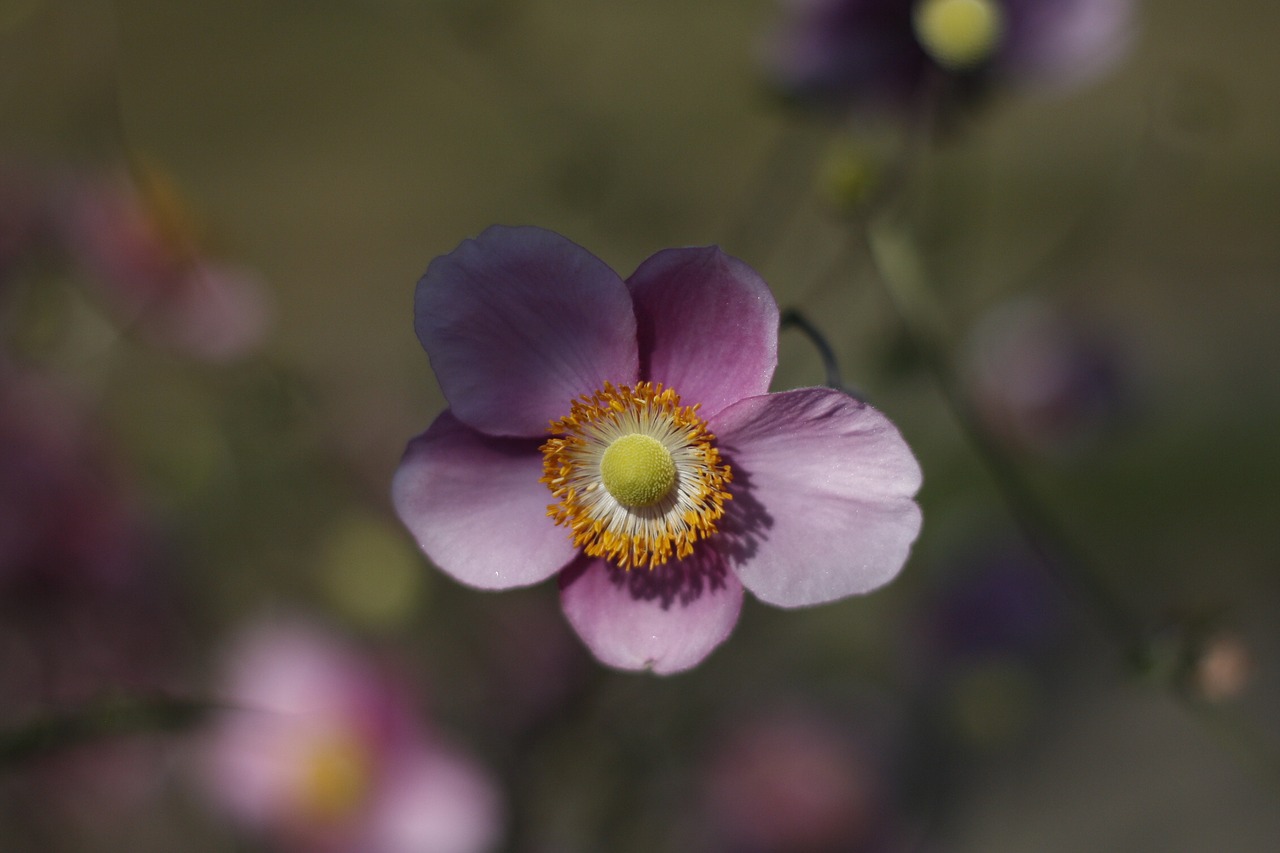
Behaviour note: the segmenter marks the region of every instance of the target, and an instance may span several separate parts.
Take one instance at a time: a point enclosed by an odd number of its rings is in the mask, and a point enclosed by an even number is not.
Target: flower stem
[[[846,390],[839,368],[837,359],[833,349],[825,337],[808,319],[803,313],[796,309],[790,308],[781,312],[780,329],[796,328],[809,340],[818,352],[823,364],[825,375],[825,386],[839,390]]]
[[[740,208],[742,213],[729,225],[722,244],[732,253],[743,252],[747,247],[756,269],[765,267],[792,219],[798,215],[808,196],[819,152],[828,139],[826,133],[803,126],[789,123],[777,133],[749,182],[747,197]]]
[[[108,737],[148,732],[185,730],[198,723],[216,706],[208,702],[163,696],[109,697],[96,700],[76,709],[39,716],[23,724],[0,732],[0,768],[13,767],[52,753],[81,744]]]
[[[997,488],[1002,499],[1027,542],[1059,584],[1085,602],[1095,624],[1118,644],[1129,663],[1136,664],[1147,658],[1147,632],[1129,608],[1098,580],[1098,573],[1088,557],[1039,498],[1014,461],[984,425],[965,394],[951,364],[939,310],[927,298],[921,282],[890,272],[893,267],[903,268],[907,265],[886,260],[886,233],[871,226],[862,235],[878,279],[897,316],[904,334],[933,378],[946,405]],[[905,247],[896,240],[892,251],[903,252]]]
[[[867,250],[879,282],[898,316],[903,332],[934,379],[946,405],[991,478],[1016,525],[1057,584],[1083,603],[1091,621],[1113,641],[1130,671],[1158,685],[1266,788],[1280,793],[1280,749],[1272,739],[1246,719],[1228,709],[1210,704],[1187,690],[1178,669],[1160,665],[1164,654],[1156,631],[1101,581],[1096,564],[1041,500],[1017,464],[979,418],[952,367],[940,311],[927,298],[919,280],[897,279],[886,271],[874,226],[858,232],[862,243],[854,247]]]

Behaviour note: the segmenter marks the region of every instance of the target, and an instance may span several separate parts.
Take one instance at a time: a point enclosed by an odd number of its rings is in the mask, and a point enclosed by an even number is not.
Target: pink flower
[[[893,834],[894,812],[883,770],[844,720],[839,723],[807,708],[784,708],[728,724],[713,753],[701,781],[706,812],[719,843],[714,848],[769,853],[777,851],[880,851]]]
[[[0,728],[25,725],[82,707],[107,695],[171,693],[180,683],[176,653],[182,606],[161,566],[152,521],[144,511],[132,477],[111,446],[108,433],[82,398],[49,374],[16,366],[0,355]],[[36,834],[66,835],[69,822],[100,835],[153,815],[163,783],[164,740],[153,736],[89,739],[84,743],[53,741],[21,767],[6,790],[17,796],[7,814],[27,814]]]
[[[209,796],[231,819],[266,836],[285,849],[329,853],[471,853],[489,849],[497,842],[500,814],[497,792],[491,782],[471,760],[420,728],[400,688],[335,639],[300,623],[281,622],[262,624],[241,638],[229,657],[222,700],[232,709],[223,715],[207,739],[204,768]]]
[[[993,86],[1027,84],[1064,89],[1091,80],[1113,67],[1124,55],[1133,39],[1135,4],[1130,0],[781,0],[782,17],[766,48],[770,76],[783,92],[800,101],[842,106],[895,108],[909,113],[920,104],[942,98],[964,103],[986,94]]]
[[[964,352],[965,376],[978,411],[988,428],[1003,439],[1022,448],[1049,454],[1069,455],[1094,444],[1123,421],[1133,397],[1132,376],[1122,349],[1104,330],[1065,309],[1036,298],[1025,298],[998,304],[975,325]]]
[[[14,587],[38,588],[74,594],[91,589],[93,595],[125,587],[140,575],[146,547],[142,515],[128,478],[109,447],[106,432],[71,393],[40,372],[18,368],[0,357],[0,602],[15,595]]]
[[[0,293],[2,293],[10,274],[47,241],[47,207],[40,183],[10,164],[0,165]]]
[[[669,249],[651,257],[625,282],[599,259],[558,234],[535,228],[491,228],[430,265],[416,291],[416,329],[451,407],[409,445],[392,487],[397,511],[432,562],[463,583],[490,590],[529,585],[558,574],[564,611],[570,623],[599,660],[611,666],[668,673],[693,667],[728,636],[738,618],[744,586],[765,602],[785,607],[813,605],[872,590],[897,575],[919,530],[919,467],[895,427],[875,409],[833,389],[812,388],[767,394],[776,361],[778,309],[765,283],[747,265],[712,248]]]
[[[264,342],[270,319],[267,289],[257,275],[249,270],[210,259],[199,251],[191,225],[185,220],[168,184],[157,183],[151,197],[138,192],[128,181],[97,180],[83,182],[71,191],[61,220],[70,248],[99,286],[108,309],[124,326],[135,326],[145,337],[191,356],[213,362],[230,361],[254,351]]]

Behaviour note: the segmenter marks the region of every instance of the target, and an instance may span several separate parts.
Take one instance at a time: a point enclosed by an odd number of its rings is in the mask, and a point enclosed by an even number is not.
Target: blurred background
[[[0,849],[7,851],[455,850],[1264,851],[1280,842],[1278,735],[1280,394],[1276,275],[1280,272],[1280,57],[1273,48],[1280,10],[1267,2],[1166,0],[1135,6],[1133,38],[1108,67],[1078,86],[992,85],[924,136],[890,110],[812,105],[780,95],[766,58],[787,10],[772,2],[602,4],[571,0],[373,0],[351,3],[0,0]],[[429,261],[493,223],[542,225],[585,246],[625,276],[660,248],[717,243],[761,272],[783,306],[803,312],[833,347],[844,381],[892,418],[922,461],[925,528],[901,577],[877,594],[793,613],[747,601],[735,634],[697,669],[666,678],[604,670],[564,625],[554,584],[495,595],[466,589],[428,565],[392,513],[387,490],[405,445],[445,406],[412,328],[413,286]],[[1084,585],[1054,577],[1025,541],[989,453],[1011,465],[1086,564]],[[775,390],[824,382],[820,351],[798,330],[784,330]],[[254,703],[319,719],[283,732],[220,711]],[[959,417],[940,392],[926,329],[964,403]],[[1135,651],[1106,630],[1113,603],[1142,640]]]

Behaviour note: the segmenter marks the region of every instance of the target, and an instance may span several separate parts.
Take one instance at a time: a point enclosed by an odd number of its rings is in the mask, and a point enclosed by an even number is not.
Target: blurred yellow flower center
[[[923,0],[916,5],[913,20],[915,32],[921,45],[939,64],[952,69],[962,69],[977,65],[989,58],[997,46],[1004,32],[1004,16],[999,0]]]
[[[653,505],[668,494],[676,479],[676,469],[671,454],[661,442],[651,436],[643,434],[629,434],[617,439],[608,446],[601,459],[600,466],[601,479],[608,492],[625,506],[642,507]]]
[[[299,796],[303,811],[313,819],[324,821],[340,820],[354,811],[364,799],[369,790],[371,778],[370,758],[367,748],[355,737],[340,734],[318,739],[307,751],[303,761]]]
[[[589,556],[606,558],[625,570],[637,566],[653,567],[693,554],[694,543],[715,533],[730,495],[726,487],[732,476],[696,406],[681,406],[678,394],[655,383],[641,382],[634,387],[605,384],[604,389],[571,402],[569,414],[549,425],[553,437],[542,445],[544,475],[541,479],[558,501],[548,506],[548,515],[559,525],[569,527],[574,543]]]

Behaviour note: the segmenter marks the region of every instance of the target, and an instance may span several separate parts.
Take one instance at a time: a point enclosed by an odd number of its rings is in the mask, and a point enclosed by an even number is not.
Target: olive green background
[[[362,2],[42,2],[0,1],[0,154],[19,169],[102,168],[140,157],[172,176],[201,222],[210,250],[260,270],[273,289],[274,321],[267,359],[306,388],[281,429],[251,417],[264,490],[250,490],[252,547],[225,544],[227,526],[189,524],[243,561],[224,575],[203,569],[212,616],[198,629],[210,639],[262,600],[309,596],[307,574],[336,507],[353,505],[386,518],[385,490],[403,447],[444,405],[412,328],[412,287],[430,260],[492,223],[543,225],[581,243],[625,275],[654,250],[716,242],[761,271],[782,304],[801,308],[831,337],[847,377],[897,422],[924,464],[925,532],[901,580],[883,594],[795,614],[748,604],[737,634],[698,671],[666,681],[619,675],[608,703],[664,709],[657,719],[698,714],[681,696],[708,697],[720,683],[739,696],[789,669],[789,658],[767,651],[785,636],[807,655],[874,666],[901,641],[900,611],[969,528],[1003,517],[992,488],[925,374],[894,362],[897,323],[863,256],[841,264],[848,224],[833,216],[807,182],[818,158],[845,133],[885,152],[897,137],[883,122],[853,118],[839,131],[782,110],[765,91],[756,57],[774,10],[764,1],[604,3],[581,0],[366,0]],[[957,336],[986,308],[1020,293],[1039,292],[1085,312],[1121,341],[1135,377],[1135,415],[1122,432],[1088,454],[1026,463],[1038,490],[1105,570],[1105,580],[1148,619],[1183,606],[1221,608],[1253,646],[1257,670],[1241,708],[1275,736],[1280,687],[1277,651],[1280,377],[1276,328],[1280,315],[1280,52],[1280,7],[1259,1],[1141,3],[1139,39],[1120,68],[1088,87],[1070,92],[1005,92],[916,164],[907,209],[924,240],[921,260]],[[1206,728],[1155,688],[1131,679],[1104,640],[1086,629],[1032,736],[969,767],[939,848],[957,851],[1263,851],[1280,836],[1274,796]],[[196,373],[174,357],[132,350],[119,356],[104,392],[113,423],[176,515],[223,505],[182,496],[193,449],[157,440],[177,423],[199,431],[225,391],[259,386],[254,367]],[[561,741],[544,781],[568,792],[612,767],[596,732]],[[436,632],[460,611],[482,619],[492,600],[428,572],[414,620]],[[653,849],[672,843],[654,803],[637,794],[635,811],[608,850]],[[800,336],[784,333],[777,388],[821,382],[818,359]],[[434,650],[442,715],[464,718],[470,689],[462,665]],[[345,472],[321,499],[268,490],[339,462]],[[203,819],[157,816],[164,829],[132,830],[136,849],[160,849]],[[187,850],[240,850],[205,832]],[[575,837],[573,810],[554,819],[561,839]],[[769,189],[769,164],[783,171],[783,189]],[[553,609],[547,589],[521,594]],[[110,837],[78,844],[110,850]]]

